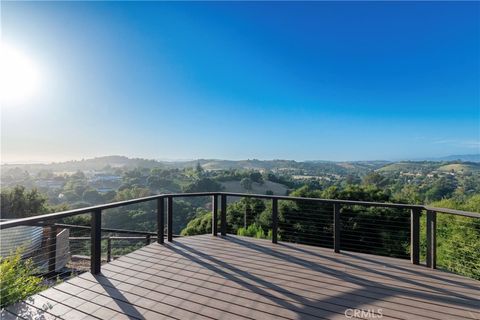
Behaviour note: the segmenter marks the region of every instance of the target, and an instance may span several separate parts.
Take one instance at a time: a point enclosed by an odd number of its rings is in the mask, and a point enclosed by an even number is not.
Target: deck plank
[[[315,292],[315,290],[319,288],[323,289],[325,289],[320,286],[314,287],[308,286],[311,284],[306,283],[297,287],[301,291],[299,292],[308,291]],[[297,276],[290,279],[282,279],[283,283],[286,281],[292,282],[287,285],[290,286],[295,286],[296,284],[297,283],[293,282],[298,275]],[[267,279],[271,281],[268,274],[260,274],[261,277],[262,275],[262,279]],[[464,306],[460,306],[459,310],[460,310],[461,314],[464,314]],[[388,296],[388,292],[386,292],[383,288],[381,294],[386,295],[387,293],[387,298]],[[369,291],[364,291],[365,294],[370,294],[372,290],[371,287]],[[414,309],[415,308],[419,308],[418,303],[413,304]],[[432,303],[431,299],[426,301],[429,305]],[[362,287],[357,285],[357,289],[362,289]],[[475,312],[478,309],[473,309],[471,310]],[[329,286],[330,288],[328,289],[333,289],[333,286]],[[225,273],[229,271],[224,269]],[[350,299],[351,297],[352,296],[347,297]],[[430,307],[428,310],[432,309]],[[324,284],[323,282],[322,280],[322,284]],[[339,282],[340,284],[343,282]],[[278,276],[278,271],[277,274]],[[281,281],[280,284],[282,283]]]
[[[196,284],[198,286],[222,291],[227,287],[243,291],[235,295],[246,296],[250,298],[250,291],[255,288],[255,284],[248,284],[248,279],[241,279],[245,282],[243,286],[235,283],[228,283],[225,278],[217,276],[213,273],[209,274],[203,273],[200,269],[188,268],[179,269],[175,267],[169,266],[163,269],[158,269],[156,265],[145,271],[142,266],[137,270],[137,266],[132,264],[129,268],[131,270],[142,271],[141,275],[148,274],[154,275],[157,274],[163,275],[148,280],[159,284],[163,284],[168,281],[176,281],[182,283]],[[378,307],[383,307],[404,312],[402,307],[409,305],[400,299],[393,299],[381,300],[374,296],[368,297],[364,297],[360,295],[349,294],[348,298],[336,298],[331,288],[327,288],[322,292],[314,292],[296,289],[290,286],[287,287],[290,292],[283,291],[283,292],[273,290],[267,287],[256,284],[271,296],[270,297],[292,301],[299,297],[304,297],[309,306],[308,299],[314,299],[319,300],[329,298],[335,303],[347,307],[351,299],[355,300],[365,306],[367,304]],[[464,313],[464,309],[460,310],[456,312],[449,307],[437,306],[433,313],[440,319],[449,319],[449,315],[460,315]],[[416,303],[413,318],[420,316],[429,317],[432,313],[430,303]],[[347,295],[349,291],[344,291]],[[231,292],[225,292],[231,295]],[[374,298],[373,303],[371,298]],[[253,298],[258,299],[258,297]]]
[[[311,278],[305,279],[302,274],[298,274],[292,278],[292,276],[279,273],[277,269],[274,275],[272,276],[271,272],[265,272],[265,269],[255,268],[251,271],[247,271],[258,277],[267,278],[271,281],[277,280],[281,283],[287,281],[291,281],[288,286],[297,288],[301,290],[314,291],[318,288],[323,289],[328,286],[330,290],[345,289],[349,290],[362,288],[366,285],[362,283],[362,285],[353,283],[351,281],[356,279],[350,279],[340,282],[336,279],[328,275],[317,274],[316,278],[319,280],[317,284],[311,282]],[[468,308],[468,303],[478,306],[477,305],[472,297],[472,301],[460,300],[454,297],[450,297],[444,302],[444,294],[431,293],[427,295],[420,292],[414,292],[415,297],[415,301],[422,300],[432,303],[433,298],[438,305],[443,303],[449,306],[457,306],[450,303],[452,299],[457,299],[459,304],[467,304],[465,305],[461,305],[461,309]],[[376,284],[368,283],[367,282],[369,290],[363,293],[377,293],[389,296],[389,288],[384,288],[380,282],[380,287],[374,285]],[[395,287],[391,289],[399,292],[396,292],[396,296],[405,296],[404,292],[405,292],[411,295],[413,291],[406,291]],[[189,259],[185,258],[180,258],[186,261],[190,262],[191,259],[195,259],[198,262],[204,263],[209,262],[198,257],[193,257]],[[181,263],[178,257],[166,257],[161,259],[164,260],[174,259],[173,264],[179,264]],[[143,256],[146,260],[148,256],[155,256],[159,254],[159,252],[148,252],[147,254]],[[228,269],[218,266],[217,268],[228,274]],[[237,268],[246,268],[237,263]],[[268,271],[273,270],[270,267]],[[427,297],[429,299],[424,299],[423,297]],[[136,253],[141,256],[140,252]],[[227,260],[227,257],[222,258]]]
[[[480,282],[457,275],[410,264],[407,260],[348,252],[334,254],[331,249],[287,243],[273,244],[269,241],[235,236],[219,237],[204,235],[176,239],[171,243],[149,245],[102,266],[102,273],[95,276],[89,273],[82,274],[2,311],[2,317],[25,319],[39,318],[46,319],[285,319],[346,319],[345,310],[363,309],[355,318],[372,319],[371,312],[382,313],[382,319],[436,319],[440,320],[459,319],[480,319]]]
[[[311,276],[317,276],[319,271],[325,273],[331,278],[348,278],[348,281],[363,280],[367,280],[369,285],[377,285],[375,284],[389,285],[408,290],[412,289],[420,292],[433,293],[431,294],[442,293],[449,294],[461,299],[466,296],[469,300],[474,294],[479,292],[480,288],[476,289],[466,287],[462,289],[448,287],[444,285],[434,285],[383,271],[364,271],[360,273],[356,273],[346,268],[332,268],[322,263],[316,263],[299,257],[292,258],[293,262],[289,262],[290,255],[280,254],[285,259],[276,259],[277,252],[266,261],[259,260],[256,258],[262,259],[263,255],[259,255],[254,252],[244,252],[243,257],[237,253],[225,255],[226,252],[230,252],[231,249],[221,252],[216,248],[213,250],[207,246],[201,247],[195,246],[195,248],[208,255],[210,260],[220,260],[231,259],[236,266],[249,266],[255,263],[257,270],[270,270],[273,264],[278,272],[280,270],[300,273],[309,281]],[[476,304],[480,303],[478,298]]]
[[[354,254],[355,259],[345,259],[345,254],[337,255],[332,255],[330,251],[324,254],[314,253],[306,254],[303,246],[288,244],[273,245],[257,239],[248,240],[247,248],[238,247],[236,252],[230,252],[231,248],[228,244],[220,244],[215,247],[215,253],[218,255],[228,251],[228,257],[245,257],[246,252],[248,255],[247,259],[254,257],[264,257],[265,253],[248,250],[253,244],[255,250],[266,250],[270,251],[270,258],[278,261],[280,266],[286,265],[285,260],[277,256],[292,255],[298,260],[304,263],[317,263],[344,271],[347,271],[352,274],[365,275],[373,276],[381,278],[384,274],[388,272],[387,277],[392,277],[394,272],[397,279],[404,281],[406,275],[409,281],[413,282],[417,280],[421,281],[422,286],[432,283],[437,288],[447,288],[452,291],[461,292],[474,293],[480,291],[480,285],[477,281],[461,277],[463,282],[448,280],[448,278],[451,274],[437,270],[428,270],[427,274],[422,266],[415,267],[410,264],[408,269],[396,265],[391,263],[389,264],[385,262],[386,258],[371,255],[361,254]],[[208,241],[202,244],[200,241],[207,239],[199,238],[194,247],[199,248],[211,249]],[[243,241],[242,246],[245,242],[241,237],[237,237],[234,241]],[[406,264],[404,260],[394,259],[401,261],[401,264]],[[183,243],[190,243],[187,238]],[[440,274],[441,278],[433,276]],[[297,250],[295,251],[289,248],[293,248]],[[349,255],[353,253],[345,253]]]

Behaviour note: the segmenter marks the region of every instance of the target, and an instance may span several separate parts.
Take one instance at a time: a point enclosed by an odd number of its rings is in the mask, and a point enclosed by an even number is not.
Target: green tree
[[[146,197],[151,195],[151,193],[149,189],[136,186],[131,188],[127,188],[117,192],[116,197],[115,195],[114,201],[121,201],[133,199],[138,198]]]
[[[241,186],[246,190],[251,191],[253,186],[252,184],[252,180],[249,178],[243,178],[240,182]]]
[[[221,191],[223,188],[221,184],[212,179],[208,178],[202,178],[194,181],[183,188],[183,191],[187,193],[198,192],[212,192]]]
[[[428,202],[437,201],[442,199],[451,197],[456,188],[456,182],[454,176],[442,176],[434,181],[432,185],[426,192],[426,199]]]
[[[203,177],[205,172],[200,163],[201,162],[197,162],[195,170],[197,177],[197,178],[201,178]]]
[[[153,222],[156,218],[155,207],[154,201],[150,201],[137,204],[106,210],[103,212],[102,219],[103,226],[110,228],[129,229],[140,231],[153,231],[157,229]],[[151,194],[150,189],[135,186],[131,188],[127,188],[118,192],[113,201],[121,201],[150,196]]]
[[[211,212],[203,210],[199,212],[196,218],[190,220],[185,228],[181,232],[181,236],[188,236],[206,234],[210,233],[212,229],[212,219]]]
[[[257,219],[266,209],[265,202],[259,199],[242,198],[240,201],[236,201],[228,205],[227,210],[227,222],[228,232],[232,233],[236,233],[239,228],[244,226],[245,222],[245,214],[247,214],[247,224],[249,224]]]
[[[480,219],[447,214],[437,213],[437,266],[444,269],[480,280]],[[478,212],[480,212],[480,194],[476,194],[471,196],[464,200],[450,199],[445,199],[432,203],[431,206]],[[423,236],[421,245],[422,251],[422,255],[425,256],[426,240]],[[422,219],[421,234],[425,234],[425,219]]]
[[[263,185],[264,181],[262,174],[258,171],[253,171],[249,174],[248,178],[250,178],[252,182],[255,182]]]
[[[356,174],[348,174],[345,179],[346,184],[354,185],[355,184],[360,184],[361,182],[361,181],[360,177]]]
[[[35,189],[28,191],[22,186],[16,186],[12,189],[1,190],[1,218],[5,219],[22,218],[35,215],[48,213],[49,209],[47,205],[47,199]]]
[[[97,190],[91,188],[86,190],[85,190],[82,197],[84,201],[89,203],[93,205],[100,204],[101,204],[104,202],[104,198],[103,197]]]
[[[271,239],[272,237],[272,232],[270,229],[266,234],[265,230],[258,224],[254,223],[245,228],[241,228],[237,231],[237,235],[242,236],[252,237],[262,239]]]
[[[385,177],[377,172],[374,171],[366,175],[363,179],[363,183],[366,185],[372,185],[379,188],[387,186],[389,183],[389,178]]]
[[[347,206],[343,205],[341,211],[342,239],[342,247],[346,250],[357,251],[404,258],[408,257],[407,248],[409,237],[409,230],[408,226],[409,216],[408,212],[399,210],[384,208],[368,208],[361,206]],[[281,201],[279,205],[279,233],[284,240],[288,241],[328,247],[332,246],[333,228],[332,214],[334,205],[309,201]],[[323,191],[317,190],[311,190],[307,187],[303,187],[292,193],[292,196],[314,198],[320,198],[341,199],[363,201],[392,202],[389,193],[372,185],[348,185],[343,188],[333,186]],[[375,224],[375,228],[370,227]]]
[[[423,201],[422,193],[420,188],[416,185],[407,184],[400,188],[402,189],[395,194],[394,193],[395,200],[402,203],[415,204],[421,204]]]
[[[134,168],[136,169],[129,170],[123,173],[122,182],[123,188],[141,187],[146,185],[146,179],[149,171],[145,172],[146,170],[147,169],[138,168]]]

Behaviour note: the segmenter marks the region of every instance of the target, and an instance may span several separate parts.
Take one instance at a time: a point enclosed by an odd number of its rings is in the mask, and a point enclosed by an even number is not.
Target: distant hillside
[[[381,173],[401,172],[412,172],[427,171],[431,171],[436,169],[440,166],[437,162],[425,161],[405,161],[399,162],[389,164],[378,169],[377,171]]]
[[[419,159],[417,160],[434,161],[442,161],[440,162],[447,161],[452,161],[473,162],[480,162],[480,153],[478,154],[474,154],[456,155],[452,155],[443,157],[433,158],[427,158]]]
[[[181,169],[194,167],[199,163],[206,170],[225,170],[229,169],[271,171],[281,174],[292,175],[310,175],[314,176],[333,175],[345,176],[351,174],[361,176],[375,170],[382,173],[407,172],[429,172],[435,170],[465,172],[477,172],[480,162],[444,161],[402,161],[398,162],[378,161],[344,161],[340,162],[326,161],[309,161],[301,162],[290,160],[264,160],[252,159],[235,161],[231,160],[205,159],[186,161],[178,161],[170,162],[120,156],[105,156],[91,159],[45,164],[8,164],[2,165],[2,170],[17,168],[28,171],[34,174],[42,170],[47,170],[55,172],[71,172],[79,170],[86,171],[99,171],[109,168],[134,168],[138,167],[149,168],[176,168]],[[474,154],[468,157],[475,159]],[[449,156],[453,158],[458,156]]]
[[[282,184],[269,181],[266,181],[262,184],[255,182],[252,183],[252,190],[248,190],[243,187],[239,181],[227,181],[221,183],[224,188],[225,192],[244,193],[265,194],[268,190],[273,192],[274,195],[286,195],[288,188]]]
[[[462,172],[466,173],[471,172],[480,172],[480,163],[476,163],[470,162],[472,163],[456,163],[444,165],[439,167],[438,169],[439,171],[448,172]]]
[[[336,174],[343,175],[351,173],[361,173],[379,168],[390,162],[384,161],[360,161],[344,162],[322,161],[313,161],[299,162],[291,160],[259,160],[255,159],[249,160],[240,160],[236,161],[230,160],[204,159],[184,162],[175,162],[163,163],[167,166],[181,168],[194,167],[198,162],[206,170],[248,169],[261,170],[269,170],[279,172],[292,173],[293,175],[297,171],[314,175],[319,174]]]
[[[149,168],[158,167],[164,167],[164,164],[155,160],[142,159],[138,158],[130,158],[123,156],[106,156],[102,157],[98,157],[91,159],[86,159],[63,162],[46,164],[6,164],[2,165],[2,169],[5,170],[12,168],[20,168],[29,171],[31,174],[43,170],[49,170],[59,172],[67,172],[80,170],[84,171],[93,170],[99,171],[111,166],[113,168],[120,167],[132,167],[130,168],[141,167]]]
[[[436,161],[403,161],[389,164],[381,168],[377,169],[378,172],[387,174],[390,173],[403,172],[418,173],[422,172],[425,173],[433,171],[452,172],[463,173],[476,172],[480,172],[480,163],[472,162],[451,161],[447,162],[447,161],[442,162]]]

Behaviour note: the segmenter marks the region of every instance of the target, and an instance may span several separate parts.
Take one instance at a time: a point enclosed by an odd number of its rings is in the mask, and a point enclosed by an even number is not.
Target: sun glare
[[[31,60],[25,54],[2,42],[0,45],[0,99],[3,107],[5,104],[16,103],[20,103],[26,100],[34,94],[38,90],[39,84],[39,76],[37,68]]]

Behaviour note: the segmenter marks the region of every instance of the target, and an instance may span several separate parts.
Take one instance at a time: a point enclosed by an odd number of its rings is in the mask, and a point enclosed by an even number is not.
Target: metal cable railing
[[[41,286],[47,286],[85,271],[97,274],[101,269],[101,264],[133,251],[154,241],[161,243],[172,240],[180,232],[174,213],[191,209],[179,200],[185,197],[197,205],[209,209],[211,213],[211,227],[207,230],[215,236],[230,233],[270,239],[274,243],[281,241],[331,248],[334,252],[351,251],[407,259],[416,265],[424,261],[426,266],[433,268],[438,267],[480,279],[480,213],[415,205],[358,201],[214,192],[210,193],[165,194],[26,218],[0,222],[0,229],[4,235],[17,228],[37,228],[36,238],[30,238],[28,229],[20,245],[24,249],[15,256],[25,268],[42,277]],[[110,210],[133,205],[145,205],[145,230],[130,230],[111,227],[106,223],[124,215],[123,211],[114,212]],[[2,299],[9,299],[8,294],[10,288],[2,285]],[[196,214],[191,214],[188,218],[193,218]],[[233,205],[240,200],[240,205]]]

